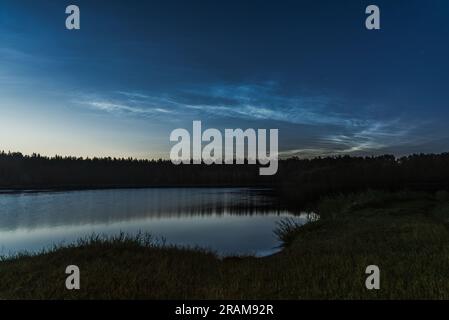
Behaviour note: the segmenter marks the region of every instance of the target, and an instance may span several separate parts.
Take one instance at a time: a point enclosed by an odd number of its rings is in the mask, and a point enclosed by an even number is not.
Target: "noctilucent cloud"
[[[449,152],[449,2],[445,0],[420,1],[350,0],[291,1],[215,0],[161,1],[100,1],[0,0],[0,150],[49,155],[102,156],[148,158],[167,158],[171,147],[168,134],[175,128],[191,128],[193,120],[201,120],[204,127],[225,128],[279,128],[280,155],[306,157],[344,154],[365,155],[388,153],[398,155],[420,152]],[[79,5],[81,12],[81,30],[67,30],[65,8],[71,4]],[[371,4],[379,5],[381,13],[381,30],[367,30],[365,8]]]

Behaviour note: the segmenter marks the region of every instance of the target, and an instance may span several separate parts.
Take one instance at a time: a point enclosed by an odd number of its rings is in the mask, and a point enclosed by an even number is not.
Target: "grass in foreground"
[[[286,223],[280,226],[279,233],[285,244],[285,248],[280,254],[263,258],[243,257],[220,260],[214,254],[202,251],[157,246],[150,241],[121,237],[107,241],[97,239],[33,256],[24,255],[0,261],[0,298],[23,299],[90,298],[113,299],[135,298],[142,299],[351,299],[431,299],[449,299],[449,195],[443,191],[437,194],[368,192],[363,194],[326,198],[320,202],[317,210],[321,216],[320,220],[301,227]],[[65,289],[65,267],[70,264],[78,265],[81,270],[81,291],[69,291]],[[365,267],[371,264],[379,265],[381,272],[381,289],[369,291],[365,287]]]

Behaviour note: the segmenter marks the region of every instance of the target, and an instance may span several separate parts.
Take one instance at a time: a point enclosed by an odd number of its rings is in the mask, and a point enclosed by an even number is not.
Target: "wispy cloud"
[[[366,112],[366,108],[360,108],[359,112],[346,113],[341,101],[323,95],[309,96],[301,96],[282,93],[280,87],[275,83],[251,85],[223,85],[189,88],[170,94],[162,94],[156,95],[149,92],[121,90],[102,97],[90,96],[85,97],[77,102],[100,111],[121,115],[126,114],[140,116],[173,118],[174,113],[177,119],[195,119],[214,118],[219,121],[226,118],[241,121],[249,120],[254,121],[272,122],[276,127],[289,126],[298,126],[297,134],[301,135],[301,126],[314,127],[319,133],[310,138],[313,145],[299,145],[293,148],[287,148],[280,152],[280,156],[322,156],[334,154],[360,154],[384,149],[396,145],[407,143],[410,139],[410,131],[414,128],[409,123],[405,124],[398,118],[389,119],[385,117],[379,119]]]
[[[141,113],[145,113],[145,110],[138,108],[120,104],[112,103],[104,101],[86,101],[84,103],[90,106],[99,110],[100,110],[113,113],[114,112],[122,112]]]
[[[131,98],[144,99],[148,99],[151,97],[149,96],[141,93],[135,92],[117,91],[117,93],[126,97]]]
[[[164,107],[145,104],[145,102],[137,102],[132,99],[125,100],[109,99],[98,97],[87,96],[71,101],[77,104],[87,106],[95,110],[107,112],[111,114],[121,115],[125,115],[127,114],[131,115],[144,116],[154,116],[164,114],[169,114],[172,112]]]
[[[276,84],[271,83],[270,85],[246,86],[231,86],[211,89],[212,94],[216,97],[227,97],[235,100],[237,104],[229,106],[204,105],[186,106],[190,108],[198,108],[205,112],[211,113],[223,116],[237,116],[253,119],[271,120],[300,125],[306,125],[323,129],[316,139],[313,147],[299,148],[284,150],[281,155],[291,155],[322,156],[334,154],[360,154],[374,152],[394,146],[411,143],[415,138],[412,133],[418,126],[416,122],[406,121],[398,117],[390,118],[384,116],[381,120],[372,113],[367,112],[365,108],[356,109],[351,107],[351,113],[345,112],[344,101],[321,95],[315,96],[297,96],[280,94]],[[298,130],[298,135],[302,134]]]
[[[185,90],[183,94],[178,99],[180,104],[189,109],[200,110],[211,115],[234,117],[238,117],[248,119],[281,121],[298,124],[321,123],[340,123],[345,120],[334,115],[321,112],[330,101],[327,97],[321,96],[287,96],[278,92],[280,87],[273,82],[263,84],[247,85],[221,85],[198,89]],[[196,98],[191,101],[192,97]]]
[[[391,152],[391,148],[399,146],[404,146],[416,143],[416,139],[418,126],[413,126],[404,123],[398,119],[388,121],[372,120],[367,120],[351,127],[346,126],[333,128],[330,132],[323,132],[313,144],[317,147],[311,148],[290,148],[280,153],[281,157],[286,157],[297,156],[305,158],[320,156],[343,155],[347,154],[358,155],[362,155]]]
[[[112,103],[104,101],[90,101],[85,103],[99,110],[106,111],[112,113],[122,113],[141,114],[145,114],[149,115],[150,114],[161,113],[166,114],[171,113],[171,111],[163,108],[144,108],[133,106]]]

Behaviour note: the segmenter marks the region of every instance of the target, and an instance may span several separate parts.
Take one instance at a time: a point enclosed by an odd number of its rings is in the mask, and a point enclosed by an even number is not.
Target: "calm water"
[[[301,222],[307,222],[307,215],[295,216],[291,213],[277,209],[274,200],[261,190],[242,189],[180,188],[153,188],[151,189],[130,189],[58,192],[22,193],[0,194],[0,254],[7,255],[21,251],[34,251],[50,247],[55,244],[71,243],[77,239],[94,234],[115,235],[121,232],[132,234],[139,232],[147,232],[157,238],[164,238],[166,243],[187,246],[199,246],[211,249],[223,255],[232,254],[254,254],[260,256],[270,254],[276,251],[279,244],[273,232],[276,226],[276,222],[286,217],[292,217]]]

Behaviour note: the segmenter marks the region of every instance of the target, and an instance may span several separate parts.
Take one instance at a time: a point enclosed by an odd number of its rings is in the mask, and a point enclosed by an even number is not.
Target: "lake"
[[[166,244],[206,248],[216,252],[220,255],[249,254],[260,256],[268,255],[276,252],[280,244],[273,232],[277,222],[287,217],[294,218],[301,223],[307,223],[308,214],[297,215],[278,208],[276,201],[267,190],[262,190],[243,188],[148,188],[146,189],[124,189],[53,192],[38,192],[4,193],[0,194],[0,254],[9,255],[23,251],[35,252],[59,244],[70,244],[80,238],[97,234],[107,236],[117,235],[122,232],[132,235],[141,232],[150,234],[157,239],[164,240]]]

